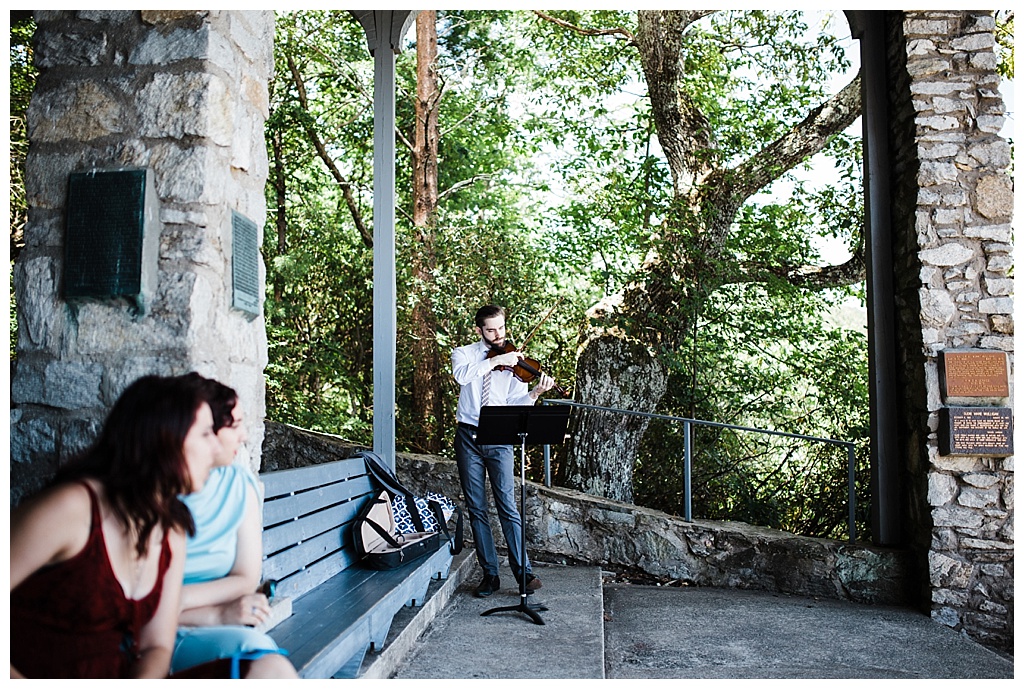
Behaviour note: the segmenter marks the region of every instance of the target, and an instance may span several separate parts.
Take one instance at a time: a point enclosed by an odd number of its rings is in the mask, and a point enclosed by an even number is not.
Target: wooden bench
[[[447,541],[433,554],[395,570],[379,571],[361,566],[354,551],[351,533],[353,520],[365,502],[376,497],[381,488],[368,472],[361,456],[312,466],[260,474],[264,486],[263,579],[277,581],[275,600],[286,610],[290,604],[291,614],[267,632],[285,650],[302,678],[357,678],[367,650],[381,651],[395,614],[405,606],[422,605],[431,580],[447,578],[452,560]]]

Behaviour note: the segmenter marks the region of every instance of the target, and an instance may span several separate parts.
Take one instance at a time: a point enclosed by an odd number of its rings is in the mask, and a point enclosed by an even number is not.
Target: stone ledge
[[[684,581],[695,585],[752,589],[881,604],[904,604],[909,601],[910,553],[839,541],[806,537],[742,523],[699,520],[691,522],[653,510],[590,496],[576,491],[527,483],[527,547],[533,559],[557,563],[598,565]],[[306,431],[268,422],[263,464],[279,467],[284,458],[293,463],[299,456],[312,461],[319,453],[351,455],[359,447],[334,436]],[[434,456],[399,453],[397,472],[403,483],[415,492],[437,491],[461,502],[461,491],[455,462]],[[498,534],[500,527],[492,510],[492,526]]]

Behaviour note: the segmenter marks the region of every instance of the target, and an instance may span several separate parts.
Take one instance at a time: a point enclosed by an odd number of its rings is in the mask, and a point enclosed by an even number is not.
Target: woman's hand
[[[267,597],[261,593],[252,593],[218,606],[221,624],[230,625],[238,625],[257,626],[266,620],[270,614],[270,606]]]

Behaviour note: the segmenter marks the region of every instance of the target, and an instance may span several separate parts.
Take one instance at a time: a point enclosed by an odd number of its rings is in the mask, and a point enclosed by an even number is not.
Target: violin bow
[[[534,336],[541,326],[555,310],[564,297],[559,297],[554,304],[544,316],[536,325],[526,338],[522,342],[519,347],[519,351],[523,351],[530,339]]]

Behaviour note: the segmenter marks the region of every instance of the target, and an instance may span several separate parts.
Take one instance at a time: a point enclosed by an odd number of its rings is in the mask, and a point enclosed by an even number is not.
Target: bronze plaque
[[[945,397],[1009,397],[1009,391],[1007,358],[1005,352],[995,351],[944,351],[942,355],[944,390]]]
[[[939,444],[940,454],[951,455],[1009,456],[1013,454],[1013,432],[1012,409],[1004,407],[945,407],[940,410]]]

